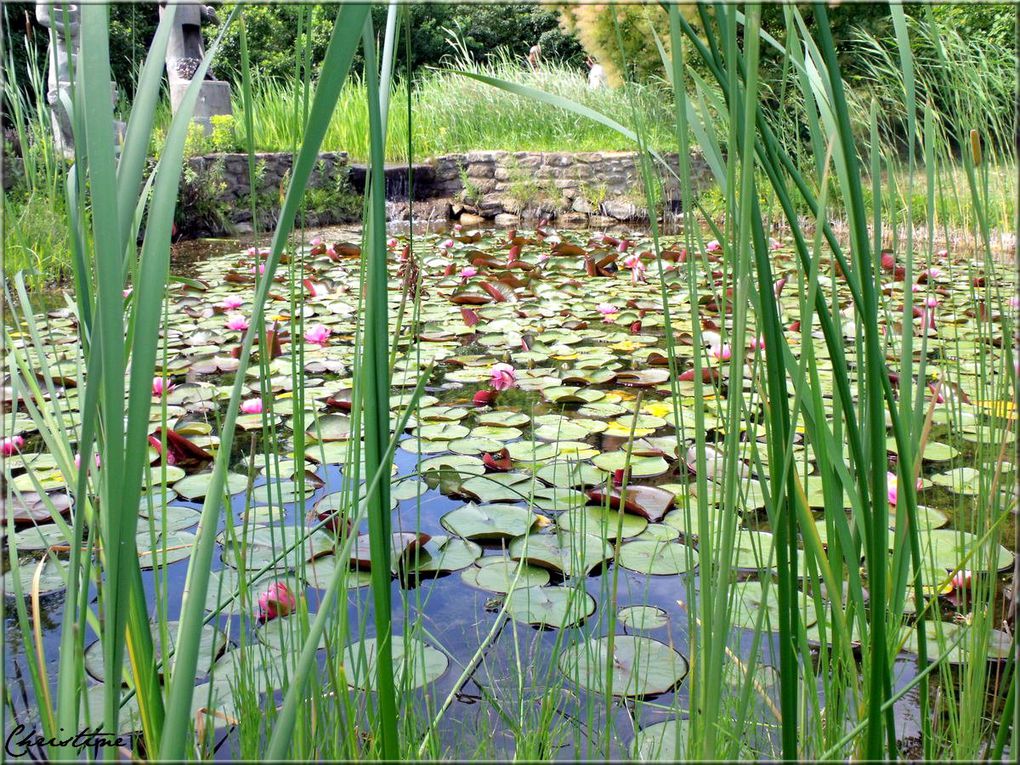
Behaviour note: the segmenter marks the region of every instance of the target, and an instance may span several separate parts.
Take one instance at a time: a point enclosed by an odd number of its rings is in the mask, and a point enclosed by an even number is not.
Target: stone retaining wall
[[[649,216],[635,152],[590,153],[477,151],[442,156],[413,167],[415,201],[432,201],[445,209],[447,217],[475,223],[496,219],[497,223],[511,224],[522,218],[550,218],[565,223],[582,223],[595,215],[619,221],[647,221]],[[247,154],[224,154],[190,158],[182,182],[179,222],[184,232],[210,235],[247,232],[251,227]],[[365,179],[365,166],[350,164],[346,153],[323,153],[311,176],[305,225],[323,225],[357,220]],[[282,153],[256,154],[257,173],[256,196],[262,230],[274,225],[290,177],[291,155]],[[407,167],[388,166],[386,172],[387,195],[393,216],[406,218],[408,179]],[[655,163],[663,185],[663,198],[656,203],[656,214],[681,209],[679,181]],[[691,186],[699,194],[711,181],[710,169],[699,154],[690,156]],[[678,157],[674,154],[664,157],[674,173],[678,173]]]

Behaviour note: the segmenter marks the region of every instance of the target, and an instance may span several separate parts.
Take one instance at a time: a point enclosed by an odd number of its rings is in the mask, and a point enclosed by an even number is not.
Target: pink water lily
[[[707,243],[706,248],[706,252],[716,252],[722,249],[721,243],[718,240],[714,239]]]
[[[238,308],[243,304],[243,300],[237,296],[227,296],[220,304],[221,307],[227,310],[234,310]]]
[[[266,270],[266,265],[263,263],[261,263],[256,266],[252,266],[252,272],[260,275],[264,275]]]
[[[611,321],[609,317],[619,311],[618,307],[609,303],[601,303],[596,306],[596,310],[603,315],[605,323]]]
[[[769,244],[771,250],[776,250],[781,249],[782,245],[779,241],[774,238],[770,237]]]
[[[888,496],[889,505],[896,506],[898,498],[898,479],[896,474],[892,472],[887,472]],[[916,482],[916,489],[919,490],[922,488],[922,481],[919,477]]]
[[[5,457],[10,457],[19,452],[23,447],[25,442],[23,437],[19,435],[5,438],[0,442],[0,454]]]
[[[764,351],[766,346],[764,337],[759,335],[756,339],[751,340],[749,347],[749,349],[753,351],[756,350]]]
[[[517,385],[516,369],[509,364],[503,363],[496,363],[491,370],[491,378],[490,383],[492,388],[497,391],[507,390]]]
[[[169,392],[175,386],[163,377],[154,377],[152,385],[152,393],[154,397],[162,396],[165,392]]]
[[[316,324],[306,329],[304,336],[306,342],[315,345],[323,345],[327,343],[332,332],[330,328],[320,324]]]
[[[261,398],[256,398],[254,399],[249,399],[241,402],[240,407],[241,411],[247,414],[259,414],[263,412],[264,406],[263,402]]]
[[[226,324],[226,327],[231,330],[244,332],[249,328],[249,322],[244,316],[237,314],[228,317]]]
[[[287,585],[282,582],[274,582],[263,592],[258,596],[257,616],[259,621],[265,622],[275,618],[285,616],[293,612],[297,604],[296,598]]]
[[[396,238],[389,238],[387,241],[387,247],[390,249],[394,249],[398,246],[399,242]]]
[[[972,570],[964,569],[957,572],[952,578],[951,583],[954,589],[966,589],[970,587],[972,582]]]
[[[478,274],[477,268],[469,266],[462,269],[460,273],[461,278],[465,280],[474,276]]]
[[[725,361],[730,359],[732,355],[732,351],[729,344],[721,344],[719,345],[712,345],[710,348],[709,353],[712,358],[719,361]]]
[[[450,239],[445,239],[440,245],[440,249],[447,250],[454,248],[454,240]]]
[[[1020,308],[1020,296],[1015,295],[1009,298],[1008,304],[1010,308],[1015,309]]]
[[[316,238],[311,239],[309,243],[310,247],[316,248],[322,245],[322,239],[318,237],[314,237]]]
[[[76,469],[80,470],[81,466],[81,457],[80,453],[75,455],[74,462]],[[94,455],[94,462],[97,468],[100,467],[101,463],[100,457],[98,453]]]

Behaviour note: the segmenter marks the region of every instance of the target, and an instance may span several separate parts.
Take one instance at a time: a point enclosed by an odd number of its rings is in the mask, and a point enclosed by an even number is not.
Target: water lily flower
[[[238,308],[243,304],[243,300],[238,296],[227,296],[220,304],[221,307],[227,310],[234,310]]]
[[[390,249],[394,249],[398,246],[399,242],[396,238],[392,238],[387,239],[387,247]]]
[[[1020,308],[1020,296],[1015,295],[1009,298],[1008,304],[1010,308],[1015,309]]]
[[[462,232],[463,228],[462,224],[458,223],[457,223],[453,225],[453,230],[457,232]]]
[[[174,385],[162,377],[154,377],[152,385],[152,393],[155,398],[161,396],[166,392],[168,392],[174,388]]]
[[[248,320],[243,316],[235,314],[229,317],[228,318],[226,325],[228,329],[242,332],[247,330],[249,326]]]
[[[897,475],[892,472],[887,472],[888,496],[889,504],[892,506],[896,506],[898,497],[898,490]],[[922,481],[919,477],[916,482],[916,489],[919,490],[922,488]]]
[[[782,245],[779,241],[774,238],[770,237],[769,241],[769,245],[771,250],[776,250],[781,249]]]
[[[263,412],[264,405],[261,398],[256,398],[243,401],[240,405],[240,410],[247,414],[259,414]]]
[[[716,252],[722,249],[721,243],[718,240],[714,239],[707,243],[706,248],[706,252]]]
[[[719,345],[712,345],[709,352],[710,356],[716,360],[721,361],[725,361],[730,359],[732,355],[730,344],[721,344]]]
[[[492,388],[497,391],[507,390],[517,385],[516,369],[509,364],[503,363],[496,363],[491,370],[491,378],[490,383]]]
[[[250,257],[257,257],[259,253],[258,249],[253,246],[247,249],[247,255]]]
[[[316,324],[306,329],[304,336],[305,340],[310,344],[317,345],[326,345],[333,330],[321,324]]]
[[[971,586],[972,580],[972,570],[964,569],[957,572],[952,578],[951,583],[954,589],[967,589]]]
[[[749,349],[753,351],[756,350],[764,351],[766,346],[764,337],[760,335],[755,339],[751,340],[749,347]]]
[[[477,268],[469,266],[462,269],[460,273],[461,278],[465,280],[474,276],[478,273]]]
[[[440,243],[440,248],[446,250],[452,249],[454,246],[454,240],[449,238]]]
[[[253,265],[252,270],[253,273],[257,273],[260,275],[264,275],[266,270],[266,265],[263,263],[261,263],[256,266]]]
[[[596,306],[596,310],[603,315],[605,322],[610,322],[610,316],[618,312],[619,308],[613,304],[607,303],[601,303]]]
[[[81,466],[81,457],[80,453],[75,455],[74,462],[76,469],[80,470]],[[100,467],[101,463],[100,457],[98,453],[94,455],[94,462],[97,468]]]
[[[297,604],[296,598],[287,585],[282,582],[274,582],[263,592],[259,595],[257,603],[258,620],[264,622],[279,617],[285,616],[293,612]]]
[[[0,442],[0,454],[5,457],[10,457],[19,452],[23,447],[25,442],[23,437],[19,435],[5,438]]]
[[[550,259],[550,254],[542,252],[537,256],[537,260],[539,263],[543,263]]]
[[[476,392],[473,398],[473,404],[478,407],[491,405],[495,399],[496,395],[496,390],[483,389]]]

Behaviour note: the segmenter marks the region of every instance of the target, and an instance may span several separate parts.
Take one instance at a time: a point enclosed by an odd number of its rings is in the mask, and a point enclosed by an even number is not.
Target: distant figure
[[[593,56],[588,56],[586,62],[589,67],[588,86],[590,90],[597,90],[603,88],[608,84],[604,68]]]
[[[539,44],[535,44],[530,48],[527,60],[530,67],[533,71],[537,71],[540,67],[541,51],[541,47]]]

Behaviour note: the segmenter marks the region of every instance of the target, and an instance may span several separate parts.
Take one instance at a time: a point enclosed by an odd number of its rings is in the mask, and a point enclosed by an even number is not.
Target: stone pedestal
[[[211,118],[215,116],[232,114],[230,86],[228,82],[213,80],[206,80],[201,83],[199,96],[195,106],[192,121],[202,126],[206,135],[210,134],[212,130]],[[170,96],[173,113],[177,112],[191,81],[170,81]]]

